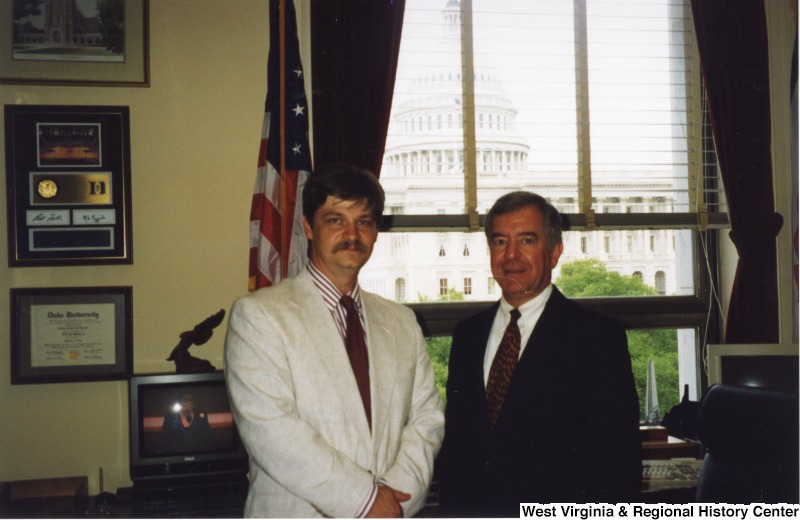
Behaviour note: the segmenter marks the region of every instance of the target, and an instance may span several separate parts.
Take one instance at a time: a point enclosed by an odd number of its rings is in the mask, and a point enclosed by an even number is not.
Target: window
[[[634,377],[640,404],[640,420],[644,421],[646,416],[645,403],[647,380],[646,372],[649,359],[653,360],[656,368],[656,397],[661,417],[681,400],[682,394],[676,390],[692,383],[683,378],[685,371],[677,370],[681,358],[691,358],[691,352],[681,352],[681,345],[690,345],[695,342],[694,331],[690,329],[681,329],[632,329],[627,332],[628,346],[632,356]],[[434,368],[435,382],[442,398],[446,399],[445,391],[448,371],[447,370],[452,337],[448,336],[426,337],[427,349]]]
[[[666,277],[664,271],[658,271],[655,276],[655,287],[657,292],[662,295],[666,293]]]
[[[578,273],[607,281],[572,296],[639,329],[666,327],[694,332],[678,335],[681,377],[690,382],[690,397],[697,400],[700,391],[699,338],[713,337],[716,315],[708,316],[708,267],[717,264],[700,256],[716,254],[716,229],[727,223],[712,150],[703,149],[709,129],[703,117],[702,92],[697,64],[692,62],[691,8],[685,0],[473,0],[470,13],[456,0],[406,0],[403,36],[381,177],[389,207],[403,207],[403,212],[387,217],[388,232],[409,236],[405,268],[408,294],[428,302],[447,299],[434,313],[430,303],[408,302],[435,335],[452,333],[448,327],[500,296],[489,267],[488,250],[436,259],[446,251],[439,236],[469,233],[485,244],[480,221],[497,197],[519,188],[540,193],[564,212],[570,228],[564,235],[564,254],[552,276],[560,288]],[[453,275],[470,271],[488,284],[474,284],[459,302],[437,271],[447,265]],[[460,124],[415,134],[408,127],[434,114],[457,117]],[[404,156],[419,149],[425,151],[416,174],[404,175]],[[372,259],[362,272],[387,277],[390,262]],[[471,54],[472,69],[461,55]]]
[[[468,278],[464,278],[464,295],[471,295],[472,293],[472,278],[466,277]]]
[[[399,302],[406,302],[405,287],[405,281],[402,277],[395,280],[395,300]]]

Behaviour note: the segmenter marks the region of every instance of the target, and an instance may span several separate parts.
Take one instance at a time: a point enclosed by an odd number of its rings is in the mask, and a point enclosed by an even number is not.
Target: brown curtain
[[[346,162],[369,170],[379,176],[386,138],[395,79],[405,4],[405,0],[311,0],[312,98],[313,102],[314,164],[318,167],[331,162]]]
[[[730,236],[737,249],[739,257],[727,318],[725,343],[777,342],[779,338],[776,252],[776,237],[782,225],[782,218],[774,209],[772,176],[768,45],[766,19],[763,0],[691,0],[700,54],[702,71],[714,138],[729,211],[731,226]]]

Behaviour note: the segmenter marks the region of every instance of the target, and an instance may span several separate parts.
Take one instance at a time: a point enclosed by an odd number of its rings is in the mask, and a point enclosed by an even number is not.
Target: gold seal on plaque
[[[53,180],[49,179],[44,179],[39,182],[37,187],[39,195],[47,200],[56,196],[58,191],[58,186]]]

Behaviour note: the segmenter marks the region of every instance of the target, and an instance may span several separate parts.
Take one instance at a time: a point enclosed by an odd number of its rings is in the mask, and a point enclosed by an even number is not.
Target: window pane
[[[556,180],[574,191],[577,187],[576,73],[573,6],[571,1],[554,0],[473,0],[475,83],[478,124],[476,130],[478,145],[478,189],[496,189],[498,176],[519,186],[531,181]],[[493,126],[480,123],[482,115],[495,116],[504,123]],[[513,154],[506,160],[506,150]],[[495,193],[493,199],[503,193]]]
[[[688,385],[688,395],[691,400],[698,401],[698,386],[695,333],[693,329],[636,329],[628,331],[628,346],[631,357],[633,372],[640,403],[640,421],[645,422],[648,384],[647,380],[648,364],[652,359],[655,369],[655,384],[658,408],[658,415],[662,420],[664,415],[680,402],[684,392],[684,386]],[[428,352],[434,367],[436,384],[444,400],[447,379],[449,355],[452,337],[431,337],[426,339]]]
[[[688,182],[683,46],[683,3],[679,0],[586,0],[586,56],[577,54],[574,3],[562,0],[473,0],[476,149],[464,150],[460,26],[460,4],[454,0],[407,0],[395,95],[381,181],[387,193],[386,212],[395,215],[464,215],[464,159],[472,156],[477,168],[478,210],[484,214],[499,196],[514,189],[527,189],[545,195],[563,214],[581,213],[578,195],[578,127],[582,123],[591,137],[592,206],[597,214],[614,214],[617,223],[634,214],[688,212],[686,189]],[[482,233],[417,233],[385,232],[361,277],[364,286],[391,299],[401,293],[404,302],[496,299],[500,295],[490,271],[488,253]],[[623,226],[592,231],[574,231],[564,234],[565,252],[553,277],[557,281],[563,267],[577,261],[597,260],[589,266],[623,278],[637,277],[641,288],[653,295],[695,295],[693,231]],[[587,81],[589,121],[580,119],[577,80]],[[583,296],[623,296],[628,294],[612,283],[612,292],[584,292]],[[589,74],[575,73],[585,61]]]
[[[689,211],[686,181],[688,174],[685,71],[682,5],[674,0],[619,1],[587,0],[589,90],[591,126],[592,179],[606,183],[621,182],[633,188],[637,185],[649,184],[649,196],[662,198],[662,203],[656,212]]]
[[[577,54],[573,2],[562,0],[473,0],[475,122],[476,150],[463,150],[463,131],[460,14],[459,2],[444,0],[408,0],[391,119],[381,180],[387,191],[387,205],[392,214],[464,214],[464,153],[474,160],[477,172],[478,208],[483,214],[500,195],[515,189],[532,189],[549,197],[578,196],[578,133],[590,135],[584,150],[591,172],[593,194],[598,201],[613,197],[638,197],[655,203],[628,207],[628,212],[691,212],[688,202],[688,144],[686,70],[683,33],[685,12],[680,0],[586,0],[586,55]],[[588,100],[579,101],[578,77],[585,84]],[[578,108],[588,105],[586,117]],[[587,69],[582,73],[580,63],[585,61]]]
[[[692,246],[692,230],[660,230],[632,229],[607,231],[570,231],[563,234],[564,252],[553,274],[553,281],[569,297],[641,296],[646,295],[659,296],[693,295],[695,291]],[[371,259],[361,271],[359,279],[362,286],[387,298],[408,303],[432,301],[490,301],[500,297],[491,273],[489,252],[483,232],[419,233],[380,233]],[[397,300],[398,287],[403,287],[403,300]],[[469,255],[462,254],[469,249]]]
[[[426,338],[427,350],[434,368],[434,372],[435,382],[441,397],[446,402],[446,386],[448,375],[448,366],[451,343],[452,343],[452,337],[442,337],[432,337]]]
[[[393,214],[464,214],[464,207],[462,86],[459,8],[445,8],[446,2],[416,2],[406,7],[391,117],[381,175],[381,181],[387,194],[386,211]],[[417,190],[424,190],[418,198],[415,191],[407,191],[412,186]]]

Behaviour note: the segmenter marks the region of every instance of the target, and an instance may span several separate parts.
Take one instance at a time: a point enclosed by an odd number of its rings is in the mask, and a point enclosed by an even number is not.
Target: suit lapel
[[[391,319],[384,314],[382,306],[368,293],[361,292],[367,327],[367,344],[369,359],[370,387],[372,406],[372,438],[381,439],[388,416],[388,412],[391,408],[391,399],[397,376],[397,368],[398,343],[393,337],[387,324]]]
[[[468,386],[475,395],[475,406],[479,410],[486,433],[490,433],[489,419],[484,378],[484,363],[487,346],[493,322],[499,306],[499,301],[478,315],[474,327],[469,331],[470,339],[467,345],[469,349],[465,357],[466,373],[469,377]]]
[[[554,339],[555,333],[560,327],[561,322],[567,317],[566,313],[561,310],[565,298],[554,285],[553,290],[531,335],[520,359],[520,365],[535,364],[537,360],[541,358],[542,354],[554,344]]]
[[[368,446],[372,441],[362,402],[345,346],[331,313],[307,271],[303,270],[297,277],[298,287],[292,294],[292,303],[297,306],[299,315],[312,324],[309,328],[310,354],[318,357],[323,370],[319,377],[327,379],[324,386],[330,389],[330,395],[337,396],[345,413],[349,416],[351,424],[356,425],[359,435]]]

